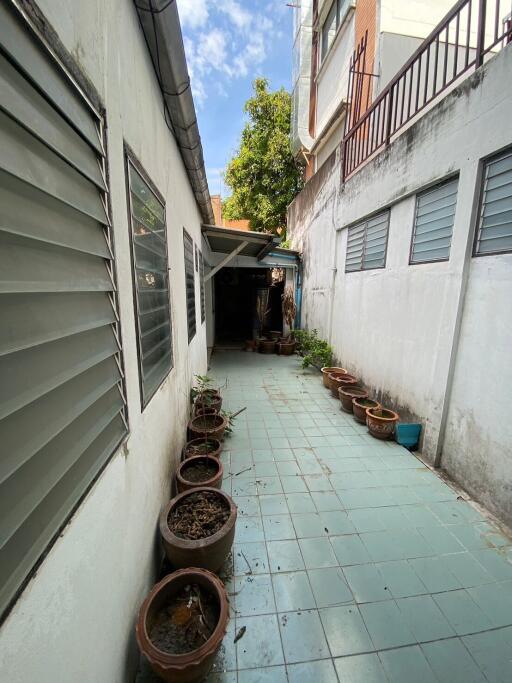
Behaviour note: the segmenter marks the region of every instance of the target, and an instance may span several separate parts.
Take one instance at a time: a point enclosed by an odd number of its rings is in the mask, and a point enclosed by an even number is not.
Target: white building
[[[317,331],[332,344],[338,362],[359,377],[386,405],[399,410],[403,421],[423,423],[422,453],[428,462],[439,466],[508,524],[512,522],[512,427],[506,411],[512,395],[512,129],[510,124],[512,65],[510,7],[502,3],[499,15],[480,25],[475,15],[471,36],[461,33],[457,50],[451,45],[446,60],[452,81],[433,89],[424,110],[422,97],[402,123],[393,124],[397,101],[418,60],[381,92],[377,105],[361,113],[343,143],[337,145],[289,208],[288,231],[293,247],[303,254],[302,326]],[[412,25],[392,9],[406,3],[381,2],[381,28]],[[379,108],[390,113],[388,139],[381,135],[385,114],[378,123]],[[463,26],[460,12],[467,11],[467,3],[460,3],[449,24]],[[420,25],[425,26],[421,3],[409,3]],[[425,76],[412,76],[412,82],[422,95]],[[420,49],[423,61],[436,42],[435,37]],[[473,46],[480,26],[481,49],[478,53]],[[379,40],[381,52],[388,41],[381,31]],[[317,101],[321,102],[321,88],[318,84]],[[376,62],[384,65],[383,55]]]

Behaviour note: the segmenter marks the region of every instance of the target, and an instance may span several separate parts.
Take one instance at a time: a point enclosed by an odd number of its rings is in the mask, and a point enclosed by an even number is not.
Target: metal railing
[[[346,130],[343,141],[343,181],[366,161],[390,143],[391,138],[467,71],[482,65],[486,57],[512,41],[512,0],[459,0],[427,38],[423,42],[402,68],[369,106],[369,101],[374,74],[366,72],[366,35],[355,50],[350,65],[348,99],[350,108],[346,120]]]

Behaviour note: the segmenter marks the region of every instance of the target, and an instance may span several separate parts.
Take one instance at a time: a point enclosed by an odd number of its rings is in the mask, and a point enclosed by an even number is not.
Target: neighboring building
[[[250,230],[249,221],[245,219],[237,220],[232,220],[223,218],[222,211],[222,199],[221,195],[211,195],[211,201],[214,218],[214,225],[222,227],[246,231]]]
[[[512,524],[512,424],[508,416],[512,382],[511,342],[512,320],[512,87],[512,28],[509,3],[489,3],[486,22],[471,2],[457,3],[447,23],[443,21],[406,68],[394,76],[385,64],[385,54],[394,56],[397,69],[406,52],[398,53],[398,33],[412,33],[413,17],[403,15],[406,3],[381,2],[374,59],[369,55],[366,68],[385,75],[389,88],[380,85],[379,101],[353,115],[350,129],[340,146],[341,131],[329,138],[332,151],[288,209],[288,236],[302,257],[302,326],[317,330],[334,348],[336,362],[355,374],[385,405],[398,410],[404,422],[422,422],[422,456],[431,464],[439,466],[508,524]],[[332,64],[344,34],[333,38],[317,77],[317,132],[322,131],[339,101],[324,97],[322,81],[333,68],[332,83],[346,78],[342,61]],[[423,3],[408,3],[415,15],[418,33],[430,31]],[[346,12],[347,32],[356,31],[358,11],[367,5],[361,1]],[[447,31],[453,40],[444,51]],[[471,17],[471,31],[463,30]]]
[[[356,47],[365,41],[365,55],[360,64],[365,75],[360,77],[357,97],[360,101],[360,111],[364,110],[451,7],[452,0],[422,0],[415,2],[407,0],[306,0],[295,7],[292,86],[293,90],[292,139],[292,152],[303,161],[307,159],[306,178],[314,174],[341,142],[345,128],[350,60]]]

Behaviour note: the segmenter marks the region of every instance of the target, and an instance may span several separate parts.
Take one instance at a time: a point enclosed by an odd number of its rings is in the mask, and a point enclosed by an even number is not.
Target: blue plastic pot
[[[397,443],[412,451],[417,448],[421,431],[421,424],[413,423],[399,423],[396,427],[395,436]]]

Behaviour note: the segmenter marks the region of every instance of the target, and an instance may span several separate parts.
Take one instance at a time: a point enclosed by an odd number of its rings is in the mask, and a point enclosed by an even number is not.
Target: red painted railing
[[[512,0],[459,0],[374,101],[369,106],[369,95],[375,75],[365,71],[365,56],[366,36],[355,51],[350,64],[348,99],[349,105],[345,135],[343,141],[343,176],[344,180],[360,167],[363,163],[390,143],[393,136],[467,71],[482,65],[485,59],[508,43],[512,41]],[[510,83],[503,87],[512,87]]]

